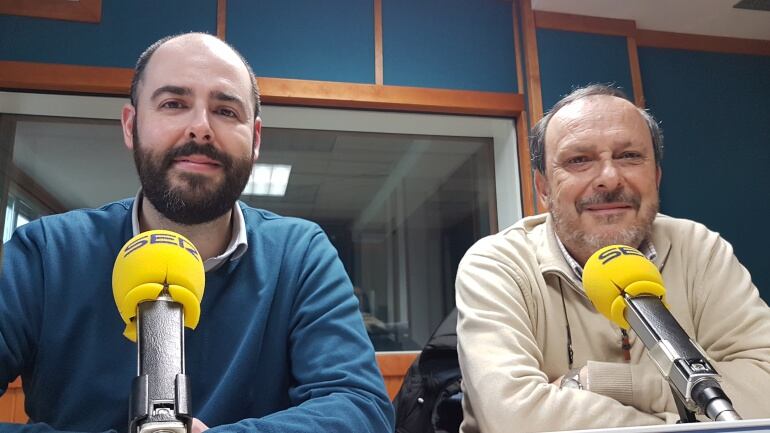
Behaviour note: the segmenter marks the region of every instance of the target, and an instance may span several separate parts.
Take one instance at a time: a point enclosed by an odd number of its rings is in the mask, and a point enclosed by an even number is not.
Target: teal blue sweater
[[[248,236],[247,254],[207,274],[200,323],[195,331],[186,330],[186,372],[190,378],[193,415],[212,428],[211,432],[327,432],[342,433],[393,432],[393,413],[362,322],[350,282],[333,246],[318,226],[304,220],[283,217],[242,205]],[[127,431],[130,382],[136,375],[136,346],[121,335],[124,327],[113,301],[111,279],[114,258],[131,235],[131,199],[92,209],[41,218],[20,228],[4,246],[0,293],[0,395],[17,375],[21,374],[31,426],[0,425],[0,431],[47,432],[56,430],[81,431]]]

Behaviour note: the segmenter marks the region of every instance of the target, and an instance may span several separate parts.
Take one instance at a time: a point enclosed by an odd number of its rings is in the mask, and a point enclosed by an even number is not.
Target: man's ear
[[[253,157],[256,162],[259,156],[259,150],[261,142],[261,134],[262,122],[260,117],[256,117],[254,124],[254,129],[253,152]]]
[[[659,189],[662,177],[662,170],[660,166],[657,166],[656,169],[656,185],[658,189]]]
[[[136,111],[134,106],[128,103],[123,106],[121,114],[121,122],[122,126],[124,143],[127,148],[133,150],[134,136],[134,125],[136,121]]]
[[[536,169],[534,176],[536,193],[539,201],[539,207],[542,209],[548,210],[548,198],[550,193],[545,175]]]

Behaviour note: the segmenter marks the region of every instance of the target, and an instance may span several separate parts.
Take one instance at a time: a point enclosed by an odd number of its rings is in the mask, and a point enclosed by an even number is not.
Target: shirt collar
[[[556,233],[553,232],[560,250],[564,258],[572,270],[575,276],[580,280],[582,280],[583,268],[570,254]],[[654,261],[657,256],[657,253],[652,242],[645,240],[640,245],[639,249],[650,261]]]
[[[204,262],[204,270],[207,272],[215,270],[222,266],[228,260],[236,260],[243,256],[248,247],[248,241],[246,233],[245,221],[242,210],[236,201],[233,207],[233,221],[231,238],[225,251],[221,254],[217,256],[209,258]],[[141,187],[136,195],[132,209],[132,228],[133,236],[137,235],[141,232],[139,222],[139,210],[141,207],[143,196]]]

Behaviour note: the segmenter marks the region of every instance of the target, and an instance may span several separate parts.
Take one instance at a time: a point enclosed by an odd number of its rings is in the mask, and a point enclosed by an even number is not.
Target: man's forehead
[[[634,105],[625,99],[609,95],[593,95],[569,103],[556,112],[548,125],[546,133],[546,143],[552,143],[569,134],[584,132],[601,132],[608,129],[632,128],[646,128],[644,120]]]
[[[182,67],[196,64],[211,67],[218,67],[223,72],[229,69],[233,72],[233,76],[250,85],[250,78],[248,70],[239,56],[227,45],[213,36],[202,34],[189,34],[174,38],[159,46],[148,62],[145,74],[147,78],[166,79],[170,78],[167,71],[155,73],[157,69],[179,66],[180,70],[175,75],[183,73]]]
[[[638,114],[634,105],[625,99],[610,95],[594,95],[581,98],[566,105],[554,114],[552,121],[560,123],[567,123],[586,120],[600,120],[605,119],[609,121],[617,121],[621,117],[631,114]]]

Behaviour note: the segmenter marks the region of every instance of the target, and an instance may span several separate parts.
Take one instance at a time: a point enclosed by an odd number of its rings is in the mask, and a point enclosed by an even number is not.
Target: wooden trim
[[[519,94],[409,87],[359,84],[271,78],[258,78],[259,84],[262,91],[262,100],[268,104],[301,105],[323,107],[354,108],[367,109],[478,115],[486,116],[515,117],[524,109],[523,97]]]
[[[32,1],[24,0],[4,0],[0,2],[0,14],[32,17],[68,21],[92,23],[99,23],[101,20],[102,0],[83,0],[73,1],[51,0],[36,0]]]
[[[519,161],[520,182],[522,197],[522,209],[524,216],[531,216],[539,213],[536,203],[534,189],[533,176],[529,146],[529,131],[528,126],[527,113],[523,112],[517,119],[516,123],[517,137],[517,150]]]
[[[617,19],[542,11],[534,11],[535,25],[539,28],[631,37],[636,39],[636,45],[641,46],[738,54],[761,55],[770,56],[770,41],[766,40],[735,38],[729,37],[689,34],[638,29],[634,20]]]
[[[270,104],[299,105],[322,107],[353,108],[491,116],[516,117],[524,108],[523,98],[520,94],[392,86],[271,78],[258,78],[263,102]],[[0,89],[21,90],[38,90],[127,96],[133,72],[127,68],[111,68],[0,61]]]
[[[625,36],[633,36],[636,31],[636,24],[634,20],[618,19],[597,17],[544,11],[535,11],[534,14],[536,27],[547,29],[560,30],[608,35]]]
[[[642,77],[638,55],[636,38],[633,36],[627,36],[627,48],[629,59],[629,65],[634,97],[634,101],[637,106],[644,109],[646,102],[644,96],[644,92],[642,82]]]
[[[419,352],[411,352],[409,353],[397,353],[393,354],[385,353],[376,353],[376,359],[378,364],[386,386],[387,392],[392,400],[399,390],[407,371],[419,354]]]
[[[529,120],[533,124],[542,118],[543,114],[543,110],[539,61],[537,46],[534,14],[532,9],[531,0],[519,0],[521,7],[525,58],[528,86],[527,97],[528,95]]]
[[[375,84],[382,85],[383,83],[383,56],[382,11],[382,0],[374,0],[374,29],[375,73]]]
[[[38,183],[30,176],[13,163],[11,163],[8,170],[8,176],[19,190],[35,201],[44,206],[46,210],[53,214],[63,213],[69,210],[60,201]]]
[[[217,11],[216,34],[217,37],[222,40],[226,40],[226,28],[227,6],[227,0],[217,0]]]
[[[0,61],[0,89],[23,90],[37,90],[117,95],[128,95],[130,84],[134,70],[126,68],[114,68],[52,64],[6,61]]]
[[[639,29],[636,35],[636,41],[639,46],[713,52],[725,53],[770,56],[770,41],[766,40],[747,39],[726,37],[687,34]]]

